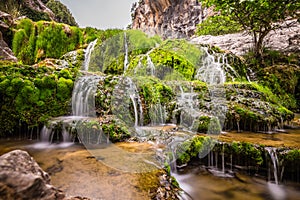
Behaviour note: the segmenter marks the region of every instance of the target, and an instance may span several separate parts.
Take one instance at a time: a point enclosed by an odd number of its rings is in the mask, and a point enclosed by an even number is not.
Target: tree
[[[300,1],[298,0],[235,0],[201,0],[205,6],[214,6],[215,10],[223,15],[228,16],[243,26],[244,29],[249,31],[253,36],[254,47],[253,49],[256,57],[260,60],[262,59],[262,55],[263,43],[264,39],[270,31],[278,29],[284,26],[291,26],[291,23],[298,23],[294,21],[292,22],[287,22],[287,20],[296,18],[300,23]]]

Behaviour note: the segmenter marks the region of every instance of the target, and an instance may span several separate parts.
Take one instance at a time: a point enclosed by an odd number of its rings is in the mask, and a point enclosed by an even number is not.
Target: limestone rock
[[[64,199],[66,195],[61,191],[51,185],[50,184],[50,178],[48,174],[42,170],[29,154],[26,151],[16,150],[3,155],[0,158],[0,199],[43,199],[41,200]]]
[[[228,50],[237,55],[242,55],[249,51],[252,48],[253,42],[252,36],[244,32],[239,33],[217,36],[213,36],[207,35],[194,38],[191,41],[194,43],[202,44],[206,44],[219,47],[224,50]],[[286,53],[294,52],[295,53],[300,52],[300,24],[295,20],[287,22],[288,23],[294,22],[292,26],[288,28],[284,28],[276,30],[277,31],[272,31],[266,36],[265,41],[265,47],[273,50],[277,50]]]
[[[196,0],[158,0],[154,1],[150,0],[142,0],[138,5],[136,4],[132,9],[132,15],[133,19],[132,26],[133,29],[138,29],[148,33],[152,35],[156,34],[160,35],[164,37],[174,37],[179,38],[192,36],[195,32],[197,24],[201,23],[204,19],[213,14],[212,9],[202,8],[201,4]]]
[[[36,11],[43,13],[46,13],[49,17],[51,20],[55,20],[55,14],[47,7],[46,6],[41,0],[23,0],[24,5],[29,8]]]
[[[0,60],[6,60],[10,61],[17,62],[17,59],[14,55],[12,51],[8,46],[6,42],[3,39],[1,31],[0,33]]]

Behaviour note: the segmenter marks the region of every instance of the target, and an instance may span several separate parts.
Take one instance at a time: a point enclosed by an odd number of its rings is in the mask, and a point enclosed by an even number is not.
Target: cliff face
[[[212,14],[212,9],[203,8],[200,3],[196,0],[142,0],[138,5],[136,4],[132,9],[133,13],[132,14],[133,20],[132,24],[132,28],[142,30],[150,34],[156,34],[160,35],[164,37],[189,37],[193,35],[196,29],[196,25],[200,23],[208,16]]]

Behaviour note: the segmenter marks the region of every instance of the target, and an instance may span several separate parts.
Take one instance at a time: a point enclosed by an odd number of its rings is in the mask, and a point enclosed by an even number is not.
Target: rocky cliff
[[[141,0],[138,4],[134,4],[132,10],[132,16],[133,20],[132,24],[132,28],[142,30],[150,34],[156,34],[160,35],[164,37],[188,37],[193,35],[196,29],[196,25],[200,23],[208,16],[212,14],[212,9],[203,8],[201,4],[196,0],[155,0],[157,1],[149,0]]]

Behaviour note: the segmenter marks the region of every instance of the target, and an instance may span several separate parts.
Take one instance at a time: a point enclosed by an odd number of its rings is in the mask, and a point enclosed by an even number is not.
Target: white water
[[[283,168],[281,169],[282,171],[280,172],[280,167],[281,167],[277,156],[276,149],[277,148],[270,147],[266,147],[265,149],[268,153],[270,157],[271,161],[272,167],[270,165],[268,175],[268,180],[271,181],[271,171],[273,171],[273,176],[276,184],[278,185],[281,178],[281,174],[283,174]]]
[[[196,126],[195,121],[199,116],[203,115],[202,111],[201,113],[198,107],[198,94],[194,92],[192,87],[189,88],[190,91],[186,92],[183,89],[181,85],[179,85],[180,94],[177,95],[177,101],[178,109],[181,110],[180,121],[180,125],[187,128],[189,130],[194,130]]]
[[[204,56],[202,61],[202,65],[197,71],[195,78],[207,83],[207,84],[211,85],[220,84],[224,84],[226,81],[226,73],[233,82],[236,77],[240,77],[239,76],[235,71],[228,63],[228,61],[225,54],[218,54],[213,52],[212,54],[209,53],[208,48],[203,48],[205,52],[205,56]]]
[[[125,51],[124,66],[124,72],[126,72],[128,68],[129,61],[128,60],[128,49],[127,36],[125,31],[124,33],[124,45]]]
[[[84,71],[88,71],[89,66],[92,52],[93,52],[94,48],[97,43],[97,39],[95,40],[89,44],[85,52],[85,58],[83,68]]]
[[[150,51],[146,54],[147,58],[147,69],[149,69],[151,77],[152,76],[156,75],[155,74],[155,66],[149,54],[150,54],[151,51]]]
[[[97,89],[97,86],[98,82],[104,77],[96,76],[82,76],[75,82],[75,86],[73,90],[72,99],[72,115],[75,116],[83,116],[94,117],[96,116],[95,105],[95,93]]]
[[[72,138],[70,134],[70,131],[75,128],[78,122],[85,120],[89,117],[96,117],[95,100],[95,93],[97,89],[97,84],[104,77],[93,75],[85,75],[80,77],[76,80],[72,95],[72,116],[66,116],[52,119],[48,122],[48,126],[44,126],[41,132],[41,139],[43,143],[52,143],[56,141],[67,143],[71,142]],[[97,42],[97,39],[89,44],[86,50],[83,71],[88,71],[89,67],[90,59],[92,52]],[[59,130],[62,133],[58,133]]]
[[[127,77],[127,83],[129,87],[127,91],[128,93],[134,108],[135,120],[135,124],[134,122],[135,127],[139,126],[140,124],[142,127],[143,123],[143,110],[141,100],[139,96],[138,91],[135,84],[134,83],[132,79]]]
[[[156,103],[158,104],[152,105],[150,106],[149,113],[151,121],[151,122],[152,127],[154,125],[160,125],[165,124],[166,118],[166,111],[165,107],[163,107],[160,103]]]

